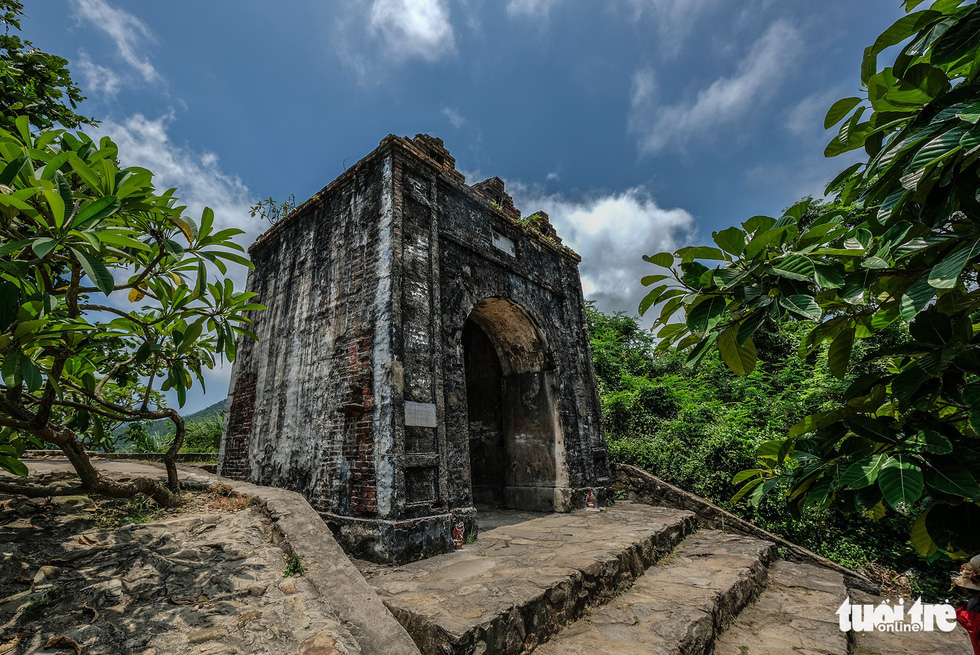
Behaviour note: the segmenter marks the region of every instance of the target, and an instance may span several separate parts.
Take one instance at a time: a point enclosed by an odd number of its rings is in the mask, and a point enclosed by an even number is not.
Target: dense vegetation
[[[937,599],[948,590],[949,558],[937,554],[929,564],[921,560],[910,545],[908,534],[912,519],[896,513],[880,519],[848,515],[836,509],[807,508],[798,514],[771,494],[762,499],[758,507],[730,500],[738,487],[731,481],[738,472],[755,466],[757,447],[783,437],[789,427],[802,417],[838,402],[852,380],[837,378],[829,371],[825,351],[801,356],[798,347],[808,328],[796,323],[762,325],[755,337],[760,361],[751,374],[738,377],[727,368],[716,352],[707,354],[696,368],[685,366],[685,356],[676,352],[654,353],[655,340],[631,318],[622,314],[607,315],[590,308],[588,315],[608,446],[613,460],[639,466],[680,487],[704,497],[773,532],[855,570],[861,570],[886,584],[908,571],[909,590]],[[893,329],[881,338],[900,342],[901,329]]]
[[[811,201],[800,202],[778,217],[756,216],[712,235],[715,246],[694,246],[645,258],[659,268],[642,282],[654,287],[639,307],[641,314],[658,304],[658,348],[685,350],[691,364],[716,351],[732,373],[750,376],[759,361],[760,330],[768,321],[783,327],[791,320],[807,326],[801,345],[805,355],[828,343],[828,368],[836,377],[854,381],[830,406],[814,408],[773,442],[760,445],[755,465],[736,475],[739,491],[754,503],[773,493],[793,511],[830,508],[855,515],[916,517],[909,531],[913,546],[925,558],[940,553],[963,560],[980,551],[980,332],[976,317],[980,306],[980,60],[980,9],[974,1],[936,0],[928,9],[915,11],[924,0],[904,0],[907,13],[866,49],[860,66],[864,95],[837,101],[826,114],[825,127],[842,124],[824,153],[829,157],[862,147],[868,158],[843,170],[826,188],[836,202],[815,209]],[[894,64],[879,70],[877,57],[896,45]],[[891,344],[881,337],[898,326],[906,338]],[[862,353],[862,344],[878,344]],[[722,262],[710,268],[701,261]]]
[[[24,6],[15,0],[0,0],[0,20],[7,32],[0,45],[0,377],[0,468],[24,476],[28,469],[20,460],[27,448],[56,446],[66,455],[86,489],[112,496],[149,495],[164,506],[178,502],[179,483],[174,457],[185,443],[185,426],[181,413],[165,405],[161,391],[174,390],[181,407],[196,378],[203,388],[203,372],[222,358],[233,361],[239,335],[251,337],[245,312],[262,308],[248,301],[256,294],[236,292],[230,279],[224,277],[229,262],[251,266],[234,239],[242,230],[215,228],[213,210],[206,208],[198,221],[184,214],[173,189],[162,192],[155,187],[151,170],[119,164],[126,157],[107,136],[97,141],[82,133],[55,128],[94,123],[72,110],[82,98],[61,58],[41,52],[15,35]],[[163,458],[167,469],[167,486],[146,477],[123,482],[105,478],[86,455],[85,447],[110,447],[119,425],[133,424],[138,434],[147,422],[162,419],[174,424],[174,435]]]

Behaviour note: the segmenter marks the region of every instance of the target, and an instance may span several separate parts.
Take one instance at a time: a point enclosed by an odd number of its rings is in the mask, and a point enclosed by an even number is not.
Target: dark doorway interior
[[[493,343],[484,331],[471,320],[466,320],[463,332],[464,363],[466,384],[472,493],[474,504],[497,506],[504,504],[504,492],[507,449],[504,438],[502,403],[503,375],[500,361]]]

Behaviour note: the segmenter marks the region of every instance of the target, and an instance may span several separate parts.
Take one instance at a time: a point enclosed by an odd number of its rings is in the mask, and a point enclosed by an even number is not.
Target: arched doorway
[[[462,340],[466,383],[471,483],[474,503],[530,510],[554,510],[558,452],[561,442],[556,413],[555,374],[544,340],[529,316],[520,306],[506,299],[493,297],[484,299],[474,307],[464,325]]]

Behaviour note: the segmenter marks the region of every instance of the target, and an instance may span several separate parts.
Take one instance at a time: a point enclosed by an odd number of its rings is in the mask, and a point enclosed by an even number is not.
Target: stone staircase
[[[453,553],[393,568],[358,562],[361,572],[425,654],[443,654],[640,655],[694,654],[745,655],[887,655],[893,653],[965,655],[972,653],[965,631],[946,633],[852,635],[840,631],[835,611],[849,594],[855,602],[872,603],[882,600],[847,588],[843,573],[820,565],[780,560],[776,544],[769,540],[701,527],[695,512],[623,501],[605,510],[546,515],[486,529],[475,542]]]

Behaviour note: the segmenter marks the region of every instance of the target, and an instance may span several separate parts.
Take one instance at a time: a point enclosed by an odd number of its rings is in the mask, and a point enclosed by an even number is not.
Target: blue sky
[[[774,214],[807,194],[820,195],[824,185],[852,160],[823,158],[823,115],[835,99],[859,94],[859,64],[863,48],[902,14],[898,0],[498,0],[369,0],[321,3],[231,1],[145,3],[112,0],[29,3],[23,33],[39,47],[65,57],[88,98],[79,111],[104,121],[97,131],[118,141],[122,163],[150,167],[162,186],[176,186],[192,215],[213,206],[219,223],[245,228],[247,244],[266,228],[246,210],[259,197],[307,199],[391,133],[410,136],[423,132],[442,137],[470,184],[494,175],[503,178],[524,215],[544,208],[564,240],[583,256],[581,270],[586,293],[604,310],[634,312],[643,292],[638,280],[648,266],[640,256],[710,240],[710,234],[756,214]],[[206,398],[192,397],[189,410],[215,402],[225,395],[228,370],[213,373]]]

